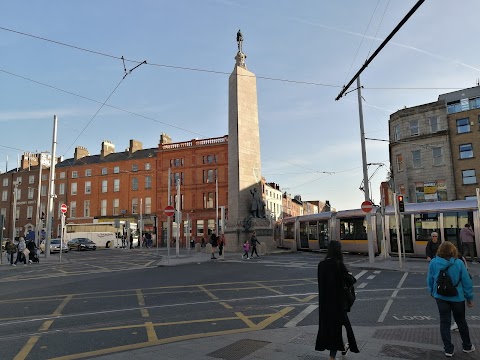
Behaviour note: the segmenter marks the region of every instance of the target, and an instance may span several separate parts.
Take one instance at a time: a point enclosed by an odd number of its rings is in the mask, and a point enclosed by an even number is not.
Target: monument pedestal
[[[266,247],[265,251],[268,253],[276,248],[273,236],[273,225],[271,221],[267,219],[251,218],[247,218],[243,220],[233,221],[227,221],[225,232],[226,241],[229,252],[243,252],[243,245],[246,239],[249,243],[253,232],[255,230],[257,239],[260,243],[264,243]]]

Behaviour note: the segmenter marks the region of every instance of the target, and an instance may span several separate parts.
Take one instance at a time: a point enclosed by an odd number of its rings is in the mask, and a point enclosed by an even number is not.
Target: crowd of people
[[[22,263],[25,265],[39,262],[38,253],[38,248],[33,240],[26,242],[24,238],[20,236],[18,243],[9,239],[5,243],[5,249],[7,256],[7,260],[11,266],[16,266],[18,262]]]

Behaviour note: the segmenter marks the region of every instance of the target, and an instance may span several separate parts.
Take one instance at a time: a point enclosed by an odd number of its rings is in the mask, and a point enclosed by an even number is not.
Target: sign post
[[[173,216],[175,211],[173,207],[174,206],[169,205],[167,206],[166,206],[164,210],[164,214],[168,217],[167,236],[167,260],[169,265],[170,253],[170,228],[171,220],[170,222],[171,216]],[[170,175],[169,177],[169,185],[170,183]],[[170,191],[170,185],[169,187],[169,193]],[[169,198],[170,200],[170,195]]]
[[[62,204],[60,209],[62,213],[61,218],[61,224],[60,243],[60,250],[59,261],[62,262],[62,250],[64,238],[65,219],[65,214],[67,211],[67,206],[66,204]]]
[[[362,202],[361,207],[362,210],[366,213],[368,213],[372,211],[373,207],[373,205],[371,201],[365,200],[367,201]]]

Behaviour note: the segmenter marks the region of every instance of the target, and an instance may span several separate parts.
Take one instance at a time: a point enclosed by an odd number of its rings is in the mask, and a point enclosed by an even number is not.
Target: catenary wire
[[[381,19],[374,36],[372,40],[370,48],[368,53],[367,58],[369,57],[373,47],[374,42],[377,37],[378,32],[380,28],[384,18],[390,2],[390,0],[388,0],[387,4],[385,8]],[[377,5],[378,7],[378,2]],[[380,3],[380,0],[379,1]]]

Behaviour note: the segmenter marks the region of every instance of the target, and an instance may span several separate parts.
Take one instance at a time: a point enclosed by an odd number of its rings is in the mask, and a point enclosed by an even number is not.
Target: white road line
[[[388,300],[386,305],[381,314],[377,322],[383,322],[393,302],[393,297],[394,299],[397,295],[399,291],[400,290],[395,290],[392,295],[391,299]],[[407,276],[408,276],[408,272],[406,272],[401,279],[398,285],[397,284],[397,289],[401,289],[401,287]]]
[[[373,272],[375,273],[373,274],[379,274],[382,272],[378,270]]]
[[[367,277],[367,280],[371,280],[375,278],[376,275],[371,275]]]
[[[360,289],[364,288],[367,284],[368,283],[363,283],[359,284],[356,288],[356,289]]]
[[[368,270],[364,270],[362,271],[355,276],[355,277],[357,280],[366,273],[368,272]]]
[[[284,327],[290,328],[292,327],[296,327],[298,323],[302,321],[305,318],[317,308],[318,308],[318,305],[310,305],[306,308],[296,316],[284,325]]]

